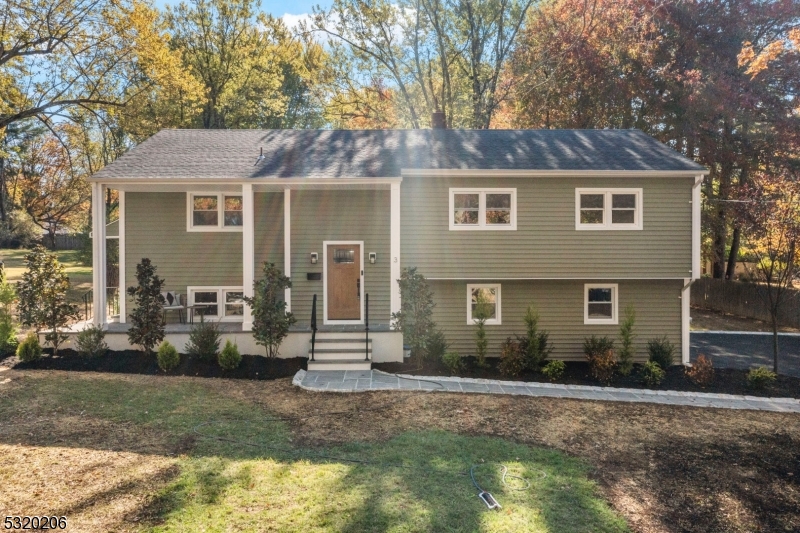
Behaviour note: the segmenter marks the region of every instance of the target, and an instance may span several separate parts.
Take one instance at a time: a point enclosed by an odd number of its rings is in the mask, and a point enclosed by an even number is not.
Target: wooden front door
[[[337,244],[327,246],[327,289],[326,300],[328,320],[361,320],[361,252],[359,244]]]

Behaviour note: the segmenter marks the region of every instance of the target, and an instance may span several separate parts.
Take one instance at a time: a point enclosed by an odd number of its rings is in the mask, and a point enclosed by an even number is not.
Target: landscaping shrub
[[[425,348],[423,351],[425,357],[434,360],[438,360],[442,358],[447,351],[449,345],[447,342],[443,331],[436,329],[429,336],[426,342]]]
[[[185,352],[190,355],[204,361],[212,361],[218,356],[221,337],[218,325],[213,322],[206,322],[201,316],[201,321],[192,326],[188,342],[185,346]]]
[[[584,339],[584,351],[590,366],[591,375],[600,382],[606,384],[610,383],[613,377],[616,365],[614,354],[614,341],[605,336],[603,337],[597,337],[592,334],[592,338]]]
[[[546,331],[539,331],[538,326],[539,315],[535,310],[534,306],[530,305],[527,309],[524,319],[526,326],[526,336],[523,338],[517,337],[522,353],[524,354],[526,367],[536,372],[542,366],[553,349],[549,342],[549,333]]]
[[[402,269],[398,283],[401,296],[401,311],[391,315],[391,319],[395,328],[403,333],[403,343],[411,348],[412,356],[422,360],[426,355],[436,357],[425,348],[430,340],[431,335],[436,329],[432,316],[434,306],[433,295],[425,277],[417,272],[416,266]]]
[[[252,310],[253,325],[252,329],[256,343],[265,347],[267,357],[274,359],[278,354],[281,343],[288,335],[290,326],[297,322],[292,312],[286,312],[286,303],[284,299],[285,289],[292,287],[290,279],[279,270],[274,263],[265,262],[262,269],[263,277],[254,283],[254,297],[244,297],[246,304],[250,306]]]
[[[225,370],[232,370],[236,368],[240,365],[242,358],[237,345],[229,340],[226,340],[226,344],[218,356],[218,362],[221,368]]]
[[[478,367],[487,367],[486,359],[488,343],[485,327],[486,320],[491,316],[491,308],[480,290],[476,299],[476,306],[472,314],[474,323],[476,324],[475,340],[476,344],[476,355]]]
[[[447,352],[442,356],[442,360],[443,364],[447,367],[451,375],[456,375],[463,371],[464,367],[463,359],[461,357],[457,352]]]
[[[515,341],[509,337],[502,343],[499,364],[499,371],[504,375],[514,377],[518,376],[526,369],[526,355],[523,351],[519,342]]]
[[[713,365],[710,359],[701,354],[694,363],[692,367],[686,370],[686,376],[694,383],[701,387],[706,387],[713,381],[714,375]]]
[[[625,376],[630,375],[633,368],[634,350],[634,341],[635,337],[633,330],[635,323],[635,311],[631,305],[625,308],[625,317],[620,326],[620,348],[618,354],[619,361],[618,368],[619,373]]]
[[[39,342],[38,334],[34,332],[30,332],[18,346],[16,354],[20,361],[25,362],[31,362],[40,359],[42,355],[42,348]]]
[[[25,256],[26,270],[17,286],[19,300],[18,311],[20,322],[24,325],[33,327],[37,333],[44,329],[48,330],[44,336],[45,342],[53,346],[53,354],[57,354],[59,346],[68,338],[58,330],[65,328],[70,322],[79,318],[78,307],[67,300],[67,292],[70,286],[69,278],[55,254],[49,253],[43,246],[36,246]]]
[[[0,267],[0,358],[15,353],[18,346],[17,335],[17,329],[13,319],[12,306],[16,298],[16,291],[13,285],[7,282],[4,271]]]
[[[77,352],[82,356],[89,358],[99,357],[105,355],[108,350],[108,346],[104,339],[106,333],[102,328],[95,325],[91,325],[78,333],[76,341]]]
[[[674,355],[675,349],[673,344],[665,336],[658,339],[653,339],[648,342],[649,361],[657,363],[662,369],[667,370],[674,362]]]
[[[547,363],[542,369],[542,373],[552,381],[558,380],[563,374],[566,368],[565,362],[558,360],[552,360]]]
[[[643,367],[641,374],[641,377],[644,384],[652,388],[657,387],[663,381],[666,376],[666,372],[654,361],[648,361]]]
[[[747,375],[747,381],[749,386],[754,389],[762,389],[769,385],[773,384],[777,380],[777,375],[766,367],[751,368]]]
[[[168,341],[164,341],[159,348],[157,354],[157,359],[159,367],[166,372],[177,367],[180,362],[180,356],[176,348]]]
[[[163,308],[165,301],[161,294],[164,284],[164,280],[156,275],[156,268],[148,258],[143,258],[136,268],[137,286],[127,287],[127,294],[133,298],[135,307],[130,314],[130,321],[131,325],[128,331],[129,344],[141,346],[147,354],[152,353],[153,348],[164,339],[165,327],[163,320]]]

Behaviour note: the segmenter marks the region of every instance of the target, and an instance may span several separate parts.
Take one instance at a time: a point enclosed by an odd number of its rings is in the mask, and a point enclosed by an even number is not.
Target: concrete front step
[[[352,360],[361,361],[365,360],[365,353],[363,350],[359,351],[347,350],[327,350],[323,351],[318,349],[314,353],[314,359],[325,360],[339,359],[342,360]],[[311,357],[311,353],[309,350],[308,354],[309,360]],[[369,353],[371,360],[372,356],[371,349]]]
[[[363,360],[359,361],[343,359],[333,359],[329,360],[322,360],[308,361],[308,371],[320,371],[351,370],[357,371],[364,370],[371,370],[371,362]]]
[[[371,341],[368,346],[363,340],[359,342],[315,342],[315,351],[333,350],[364,351],[367,346],[371,349],[372,345]],[[309,351],[310,349],[310,342],[309,344]]]

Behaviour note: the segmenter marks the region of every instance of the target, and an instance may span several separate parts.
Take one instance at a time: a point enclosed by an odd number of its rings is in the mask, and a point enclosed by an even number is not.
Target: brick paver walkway
[[[377,370],[361,371],[308,371],[300,370],[293,379],[293,384],[309,391],[352,392],[398,390],[420,390],[468,393],[499,394],[609,401],[636,402],[704,407],[800,413],[800,400],[791,398],[770,398],[722,394],[587,386],[493,380],[451,377],[431,377],[388,374]]]

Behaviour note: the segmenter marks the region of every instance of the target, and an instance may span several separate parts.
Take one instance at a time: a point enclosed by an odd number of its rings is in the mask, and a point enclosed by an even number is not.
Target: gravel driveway
[[[711,358],[714,365],[719,367],[742,368],[746,369],[757,365],[766,366],[772,370],[772,334],[754,333],[703,332],[693,331],[691,335],[691,355],[692,361],[701,353]],[[800,334],[779,334],[779,370],[781,374],[800,377]]]

